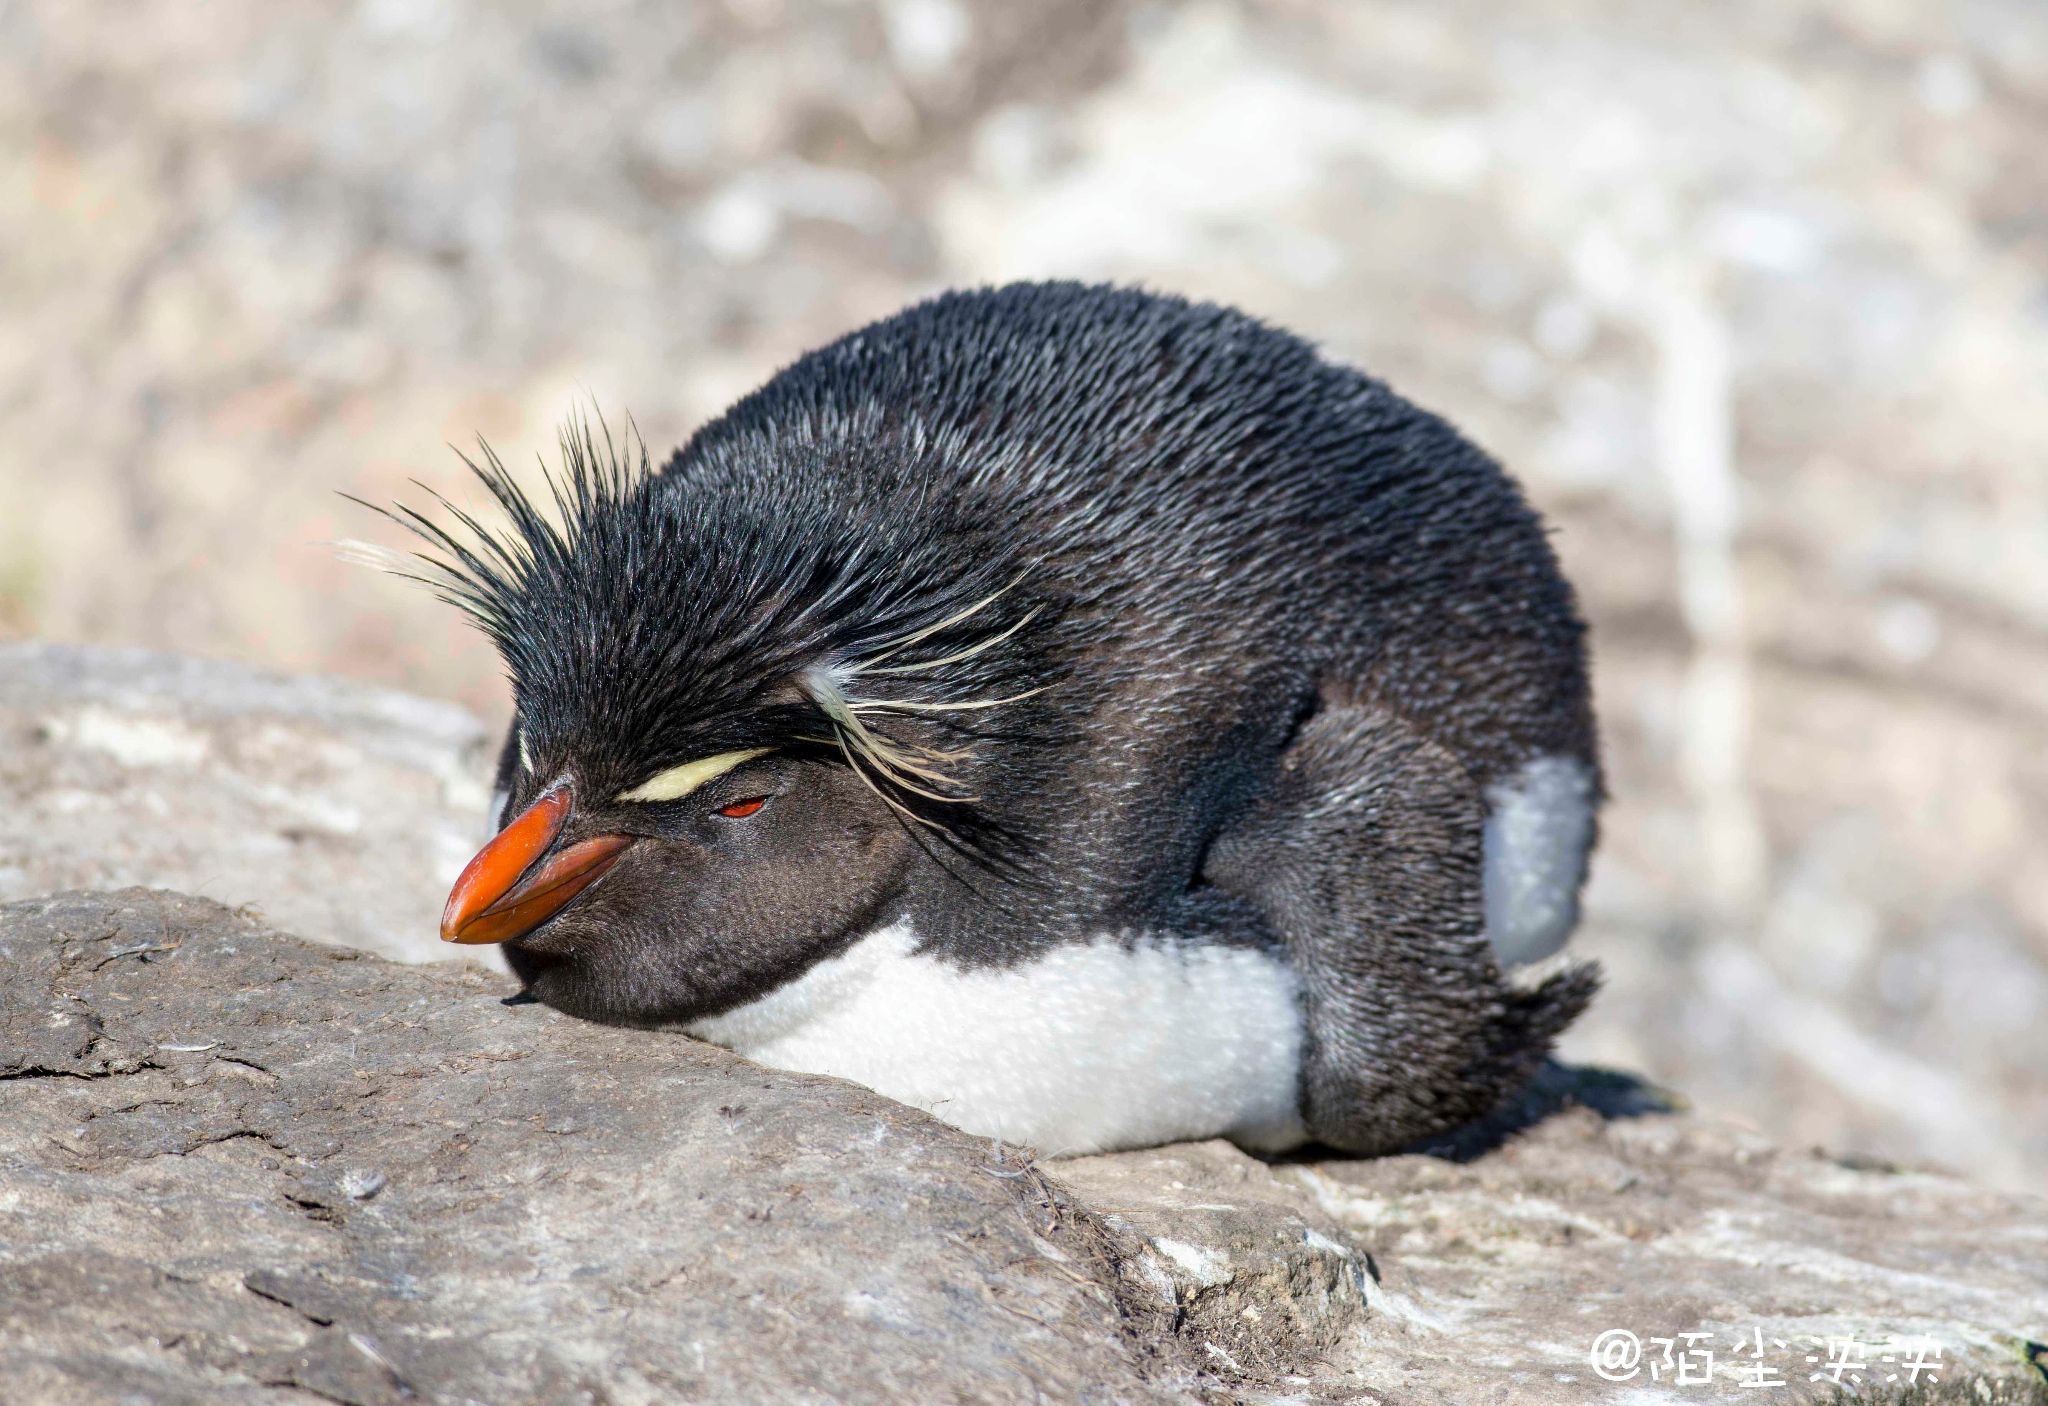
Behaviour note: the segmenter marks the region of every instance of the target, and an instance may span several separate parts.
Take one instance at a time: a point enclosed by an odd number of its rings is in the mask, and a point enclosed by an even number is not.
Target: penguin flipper
[[[1525,990],[1506,981],[1484,929],[1482,798],[1458,759],[1390,713],[1362,706],[1338,706],[1311,716],[1283,756],[1274,787],[1218,837],[1203,868],[1206,882],[1252,902],[1283,941],[1304,993],[1303,1116],[1313,1137],[1330,1146],[1362,1154],[1390,1151],[1488,1114],[1527,1084],[1559,1033],[1584,1009],[1600,982],[1596,964],[1580,964]]]

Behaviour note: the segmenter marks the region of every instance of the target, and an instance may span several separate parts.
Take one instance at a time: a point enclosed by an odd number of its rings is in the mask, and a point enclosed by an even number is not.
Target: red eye
[[[735,819],[745,818],[758,812],[765,803],[766,797],[754,797],[735,802],[719,809],[717,813],[722,816]]]

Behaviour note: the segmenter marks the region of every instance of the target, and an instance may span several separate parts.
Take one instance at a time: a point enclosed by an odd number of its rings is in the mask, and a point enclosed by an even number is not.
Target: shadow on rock
[[[1627,1072],[1586,1065],[1569,1065],[1547,1059],[1523,1092],[1486,1117],[1444,1134],[1412,1143],[1392,1155],[1424,1155],[1461,1163],[1471,1162],[1500,1147],[1509,1138],[1569,1109],[1586,1108],[1607,1121],[1689,1111],[1690,1104],[1683,1096]],[[1318,1163],[1354,1155],[1313,1143],[1266,1160],[1276,1163]]]

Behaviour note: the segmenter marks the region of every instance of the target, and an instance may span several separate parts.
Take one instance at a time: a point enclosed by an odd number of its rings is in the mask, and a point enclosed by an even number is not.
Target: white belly
[[[1028,964],[1001,970],[965,970],[916,951],[917,939],[907,923],[878,931],[753,1004],[691,1025],[688,1032],[772,1067],[842,1077],[922,1109],[966,1131],[1033,1147],[1046,1156],[1111,1150],[1223,1135],[1260,1150],[1282,1150],[1306,1139],[1297,1104],[1302,1030],[1297,977],[1277,954],[1156,939],[1058,947]]]

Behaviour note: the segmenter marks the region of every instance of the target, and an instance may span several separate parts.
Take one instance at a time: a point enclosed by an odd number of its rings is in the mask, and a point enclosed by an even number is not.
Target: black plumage
[[[1483,1114],[1517,1088],[1594,989],[1588,967],[1524,989],[1505,980],[1482,931],[1482,831],[1495,791],[1535,758],[1566,757],[1598,778],[1582,624],[1537,517],[1502,470],[1440,420],[1294,337],[1227,309],[1133,291],[1042,283],[943,295],[806,355],[703,429],[660,468],[587,428],[570,436],[551,522],[491,459],[480,470],[510,524],[451,533],[418,516],[446,563],[425,573],[489,632],[507,662],[517,717],[500,769],[509,819],[558,786],[576,799],[554,849],[597,834],[641,840],[575,903],[507,946],[513,965],[541,998],[588,1017],[680,1023],[752,1002],[888,920],[912,920],[923,951],[966,969],[1013,967],[1057,946],[1134,932],[1276,951],[1300,972],[1305,1013],[1302,1108],[1310,1132],[1339,1147],[1382,1150]],[[681,799],[635,804],[616,799],[668,767],[770,748]],[[720,817],[759,797],[774,802],[746,835]]]

